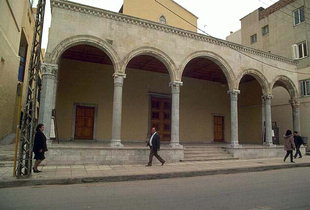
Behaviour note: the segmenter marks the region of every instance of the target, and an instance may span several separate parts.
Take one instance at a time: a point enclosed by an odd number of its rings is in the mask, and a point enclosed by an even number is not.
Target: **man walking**
[[[154,127],[152,127],[151,134],[151,136],[147,144],[150,148],[149,162],[148,163],[146,166],[152,166],[153,155],[154,156],[161,162],[161,165],[164,165],[165,161],[156,153],[160,150],[160,137],[158,133],[156,132],[156,128]]]
[[[297,131],[294,131],[294,142],[296,146],[296,152],[294,156],[295,160],[299,154],[299,158],[302,158],[302,155],[300,151],[300,147],[303,143],[304,145],[304,143],[300,135],[299,136]]]

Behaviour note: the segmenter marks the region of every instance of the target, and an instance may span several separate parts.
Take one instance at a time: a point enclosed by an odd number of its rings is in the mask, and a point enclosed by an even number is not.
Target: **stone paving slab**
[[[159,165],[154,165],[151,167],[146,167],[143,165],[77,165],[57,166],[43,165],[38,169],[44,171],[41,173],[33,173],[28,179],[18,179],[12,176],[12,167],[0,167],[0,188],[39,185],[62,184],[74,184],[96,182],[108,182],[123,181],[142,180],[161,179],[165,178],[186,177],[212,175],[221,174],[240,173],[260,171],[299,167],[310,167],[310,156],[305,156],[301,159],[296,159],[295,163],[283,162],[282,158],[261,159],[241,160],[211,161],[202,162],[168,163],[163,166]]]

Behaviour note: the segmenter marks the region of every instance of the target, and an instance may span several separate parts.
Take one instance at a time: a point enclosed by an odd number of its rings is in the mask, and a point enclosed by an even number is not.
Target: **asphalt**
[[[295,159],[295,163],[290,163],[288,160],[284,163],[282,158],[257,159],[245,160],[230,160],[216,161],[194,162],[167,163],[163,166],[159,165],[154,165],[151,167],[147,167],[144,165],[70,165],[62,166],[44,165],[44,161],[40,169],[42,173],[34,173],[28,178],[17,178],[12,176],[13,172],[13,167],[8,165],[0,166],[0,188],[28,186],[43,185],[56,185],[75,184],[99,182],[118,182],[123,181],[146,180],[185,177],[190,177],[223,174],[228,174],[254,172],[261,171],[282,169],[300,167],[310,167],[310,156],[305,156],[300,159]]]

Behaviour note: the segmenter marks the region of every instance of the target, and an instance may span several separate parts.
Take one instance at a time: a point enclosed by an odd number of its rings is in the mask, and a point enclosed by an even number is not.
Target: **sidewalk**
[[[147,167],[144,165],[80,165],[54,166],[43,165],[38,169],[44,171],[40,173],[32,173],[31,177],[27,179],[17,179],[12,176],[12,167],[0,167],[0,188],[9,187],[14,187],[38,185],[65,184],[72,184],[98,182],[110,182],[123,181],[144,180],[168,178],[181,177],[188,177],[210,175],[240,173],[249,172],[270,170],[299,167],[310,167],[310,156],[305,156],[301,159],[295,159],[295,163],[290,163],[288,159],[286,163],[284,163],[282,158],[261,159],[241,160],[211,161],[204,162],[168,163],[163,166],[158,165],[154,165],[151,167]]]

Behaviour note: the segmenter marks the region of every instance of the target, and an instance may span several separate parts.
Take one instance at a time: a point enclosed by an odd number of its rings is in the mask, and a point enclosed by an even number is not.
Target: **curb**
[[[244,173],[249,172],[256,172],[274,170],[293,168],[304,167],[310,167],[310,163],[296,163],[298,164],[275,165],[265,166],[261,166],[242,168],[218,169],[214,170],[192,171],[178,172],[158,173],[150,174],[132,175],[110,176],[91,177],[71,178],[49,179],[40,179],[36,180],[26,179],[16,179],[4,181],[0,181],[0,188],[21,187],[26,186],[49,185],[58,185],[81,184],[85,183],[108,182],[136,181],[143,180],[147,180],[164,179],[171,178],[192,177],[213,175],[228,174]]]

